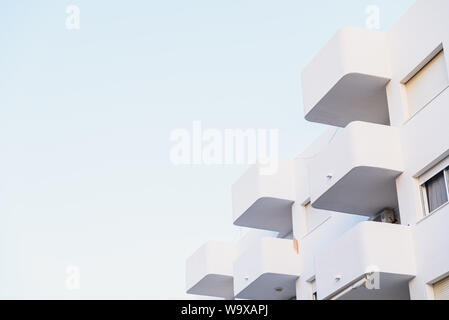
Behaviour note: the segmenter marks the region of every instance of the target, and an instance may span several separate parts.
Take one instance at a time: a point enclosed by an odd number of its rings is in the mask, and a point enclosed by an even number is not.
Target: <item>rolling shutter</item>
[[[436,283],[435,282],[434,289],[435,299],[438,300],[449,300],[449,277],[448,277],[444,279]]]
[[[445,89],[449,86],[449,81],[445,59],[444,51],[442,51],[434,57],[431,61],[410,80],[406,84],[408,99],[410,116],[412,116],[420,110],[428,103]]]

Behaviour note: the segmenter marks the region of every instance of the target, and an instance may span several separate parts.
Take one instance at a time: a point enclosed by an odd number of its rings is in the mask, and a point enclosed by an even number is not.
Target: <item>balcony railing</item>
[[[268,174],[258,165],[253,166],[232,186],[233,216],[235,225],[258,229],[269,230],[286,234],[292,230],[292,218],[291,207],[294,201],[294,162],[280,162],[277,170]]]
[[[409,299],[408,282],[416,275],[415,266],[413,241],[411,229],[407,226],[373,222],[362,222],[342,236],[319,254],[315,259],[317,292],[320,299]]]
[[[336,34],[304,70],[302,75],[303,95],[305,110],[305,118],[310,121],[343,127],[353,121],[363,121],[382,124],[389,124],[389,116],[386,92],[386,84],[391,80],[386,35],[380,32],[355,28],[344,28]]]
[[[299,256],[294,247],[293,240],[289,240],[276,238],[263,238],[240,255],[236,260],[234,264],[234,287],[236,298],[249,299],[286,300],[296,296],[296,281],[299,276]]]
[[[197,295],[217,297],[232,299],[234,295],[233,284],[233,263],[235,256],[235,246],[232,244],[210,241],[203,246],[188,259],[186,265],[186,281],[187,293]]]
[[[369,216],[375,215],[387,208],[398,208],[395,179],[404,171],[401,138],[399,128],[361,122],[353,122],[346,128],[341,130],[323,151],[316,156],[310,165],[310,177],[312,206],[319,209]]]

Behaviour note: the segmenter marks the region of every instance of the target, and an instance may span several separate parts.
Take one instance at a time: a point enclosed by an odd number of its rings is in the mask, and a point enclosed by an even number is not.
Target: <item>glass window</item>
[[[444,204],[448,202],[447,181],[445,171],[443,171],[438,174],[429,180],[424,184],[426,191],[427,200],[428,208],[429,213],[431,213],[440,207]]]
[[[446,168],[445,171],[446,180],[446,184],[448,192],[448,196],[449,194],[449,168]]]
[[[318,300],[317,294],[316,281],[317,280],[314,280],[310,282],[311,289],[312,295],[312,300]]]

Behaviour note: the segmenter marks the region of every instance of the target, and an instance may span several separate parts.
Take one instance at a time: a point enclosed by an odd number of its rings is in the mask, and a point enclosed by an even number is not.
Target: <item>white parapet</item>
[[[291,207],[294,201],[294,161],[284,161],[279,163],[277,171],[266,173],[260,165],[253,165],[232,187],[233,216],[235,225],[258,229],[274,231],[282,233],[289,233],[292,229],[292,220]]]
[[[389,124],[389,116],[386,92],[386,85],[391,78],[388,53],[387,38],[385,33],[357,28],[349,27],[340,30],[327,44],[303,71],[302,76],[303,96],[306,119],[310,121],[344,127],[349,123],[356,120],[384,124]]]
[[[361,122],[354,122],[342,129],[322,152],[318,154],[310,164],[310,177],[312,206],[319,209],[369,216],[377,214],[386,208],[397,208],[397,196],[395,180],[404,170],[400,128]]]
[[[337,297],[344,299],[409,299],[408,283],[416,274],[412,231],[410,227],[400,225],[372,222],[362,222],[349,231],[316,256],[315,262],[318,299],[326,299]],[[366,285],[356,285],[365,277],[369,277],[373,283]]]
[[[233,263],[235,256],[235,246],[234,244],[211,241],[204,245],[198,250],[187,260],[186,267],[186,285],[187,293],[191,294],[232,299],[234,295],[233,286]]]
[[[299,254],[295,249],[293,240],[274,238],[262,238],[252,245],[237,258],[234,264],[234,289],[236,298],[249,299],[283,300],[295,297],[296,293],[295,283],[299,276]]]

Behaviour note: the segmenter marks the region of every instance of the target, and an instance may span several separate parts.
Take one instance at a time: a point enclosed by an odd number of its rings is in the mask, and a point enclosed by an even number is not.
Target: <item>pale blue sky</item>
[[[300,78],[300,71],[339,28],[346,25],[365,26],[365,6],[373,4],[380,7],[382,29],[388,28],[411,4],[414,0],[286,0],[168,1],[44,0],[38,1],[2,0],[0,8],[0,298],[185,298],[184,267],[186,258],[208,239],[232,239],[235,235],[231,217],[231,184],[246,170],[244,166],[191,166],[175,167],[169,162],[170,132],[177,128],[190,128],[193,120],[200,120],[206,128],[279,128],[281,158],[292,159],[324,130],[324,126],[308,123],[303,118]],[[70,4],[78,5],[81,11],[81,28],[78,32],[65,29],[66,6]],[[81,291],[68,291],[65,285],[66,269],[70,265],[79,266],[81,271]]]

